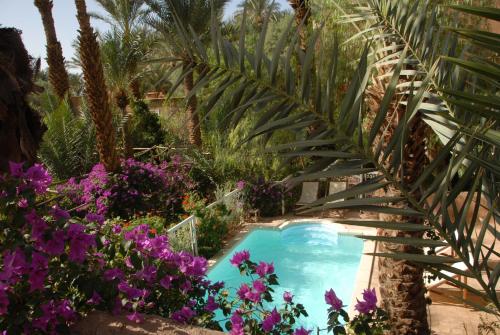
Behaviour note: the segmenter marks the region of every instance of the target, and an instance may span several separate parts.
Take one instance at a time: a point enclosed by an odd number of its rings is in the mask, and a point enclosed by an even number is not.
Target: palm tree
[[[115,171],[118,167],[118,157],[116,152],[115,133],[112,121],[112,112],[109,104],[108,93],[105,81],[99,45],[97,41],[97,36],[94,32],[90,24],[90,18],[86,10],[86,5],[85,0],[75,0],[77,11],[77,18],[80,26],[79,35],[79,51],[85,85],[86,98],[88,102],[88,108],[96,128],[96,136],[97,140],[96,144],[100,159],[107,171]]]
[[[213,13],[214,17],[220,18],[223,9],[228,0],[218,0],[214,1],[204,0],[182,0],[178,1],[164,0],[146,0],[150,13],[146,21],[152,28],[162,35],[163,40],[169,53],[179,61],[184,71],[192,67],[193,60],[188,48],[182,41],[184,37],[179,35],[176,26],[179,22],[186,27],[190,27],[196,36],[200,36],[204,35],[208,32],[210,23],[210,13]],[[189,98],[187,102],[187,107],[189,139],[190,143],[198,147],[202,148],[202,141],[199,117],[197,110],[198,101],[195,94],[189,94],[192,90],[194,86],[194,75],[191,70],[183,76],[184,90],[186,94]],[[208,68],[203,68],[199,73],[206,74]]]
[[[116,31],[115,36],[120,35],[124,46],[134,46],[128,53],[137,52],[141,54],[145,54],[150,45],[149,39],[145,33],[143,26],[143,19],[145,14],[144,5],[144,0],[97,0],[98,5],[106,12],[106,16],[93,12],[89,13],[93,17],[109,24],[112,28],[112,30]],[[123,71],[134,77],[129,83],[129,87],[135,99],[138,100],[142,98],[140,91],[139,70],[139,61],[142,57],[133,57],[134,62],[124,63]]]
[[[310,11],[309,0],[287,0],[294,11],[296,24],[299,28],[299,35],[300,41],[299,45],[301,50],[305,53],[307,42],[307,34],[306,32],[309,21],[311,15]]]
[[[46,46],[47,52],[47,61],[49,68],[49,80],[56,94],[59,98],[63,99],[69,90],[69,77],[65,67],[65,61],[62,52],[61,44],[57,39],[52,12],[53,4],[52,0],[35,0],[34,3],[38,9],[42,18],[43,25],[45,32],[47,44]]]
[[[491,264],[491,257],[498,256],[494,244],[498,238],[495,222],[500,219],[498,182],[500,174],[499,100],[500,78],[498,61],[489,53],[497,52],[500,35],[471,29],[453,29],[443,32],[437,19],[437,10],[420,1],[365,0],[355,14],[349,14],[345,19],[351,22],[367,21],[370,28],[357,35],[372,42],[367,44],[348,88],[341,101],[337,101],[336,78],[337,56],[321,68],[327,75],[312,81],[309,73],[314,50],[307,50],[301,64],[303,76],[296,82],[291,63],[292,51],[298,46],[282,43],[289,36],[286,31],[268,58],[260,49],[253,52],[244,48],[244,44],[229,47],[215,27],[214,53],[222,53],[224,62],[213,62],[190,41],[184,40],[196,60],[185,72],[208,66],[214,70],[204,80],[217,87],[204,106],[209,112],[220,99],[221,90],[234,98],[230,106],[231,124],[238,124],[250,110],[256,124],[248,139],[288,131],[304,135],[303,139],[269,148],[273,152],[281,152],[284,158],[315,157],[312,164],[287,181],[292,186],[306,180],[376,173],[376,177],[319,200],[301,209],[304,214],[321,210],[348,208],[380,213],[380,220],[342,220],[341,223],[380,228],[383,234],[363,238],[382,242],[381,251],[374,254],[384,259],[380,262],[380,286],[384,305],[388,310],[391,323],[391,334],[428,334],[423,269],[442,277],[492,303],[498,308],[500,304],[496,291],[500,270],[500,265]],[[497,9],[454,6],[458,10],[500,21],[500,14]],[[426,159],[425,144],[429,136],[436,136],[442,141],[432,162]],[[421,247],[435,247],[449,244],[455,256],[423,255]],[[473,278],[481,289],[444,275],[442,271]],[[381,94],[374,92],[370,81],[371,75],[390,78],[381,84]],[[375,98],[374,115],[367,114],[366,95],[369,86]],[[474,54],[460,53],[458,47],[471,42],[475,44]],[[482,217],[478,215],[482,200],[487,202],[488,213]],[[466,272],[457,269],[451,265],[461,261],[468,267]],[[319,123],[319,127],[311,134],[304,131],[308,126]],[[424,238],[424,233],[436,234],[441,240]],[[376,196],[364,198],[357,197],[378,191]],[[386,73],[377,73],[376,68],[386,68]],[[195,87],[193,94],[205,86],[201,84]],[[459,200],[459,194],[465,194],[465,203]],[[460,35],[464,41],[456,43]],[[379,55],[374,60],[369,55]]]
[[[235,14],[236,17],[241,17],[245,11],[246,19],[250,21],[257,32],[261,32],[265,21],[265,16],[269,15],[272,20],[275,21],[277,20],[280,13],[280,8],[279,4],[274,1],[270,0],[245,0],[244,2],[238,5],[238,9]]]

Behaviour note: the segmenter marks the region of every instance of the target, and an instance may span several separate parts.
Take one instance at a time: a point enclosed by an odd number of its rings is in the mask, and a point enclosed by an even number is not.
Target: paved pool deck
[[[478,334],[478,327],[482,320],[494,321],[493,317],[478,311],[460,302],[456,298],[462,297],[462,291],[453,286],[444,284],[434,291],[427,293],[432,303],[428,307],[428,316],[432,334],[447,335],[469,335]],[[256,228],[283,228],[284,224],[297,223],[305,221],[321,221],[325,223],[338,225],[341,232],[356,235],[376,235],[376,229],[344,225],[335,222],[336,217],[328,215],[299,217],[293,215],[264,219],[260,219],[256,222],[248,222],[243,224],[235,235],[227,242],[225,248],[209,261],[209,266],[212,266],[238,243],[251,231]],[[356,302],[356,297],[360,297],[363,289],[375,287],[378,294],[378,261],[371,256],[365,254],[374,252],[375,242],[365,240],[364,244],[363,255],[361,259],[351,300],[349,312],[354,312],[353,306]],[[357,213],[350,213],[344,212],[341,218],[356,218],[371,219]],[[469,298],[476,303],[483,304],[484,302],[469,293]],[[469,281],[475,288],[480,289],[479,284]],[[484,333],[493,335],[500,334],[500,328],[494,333]]]

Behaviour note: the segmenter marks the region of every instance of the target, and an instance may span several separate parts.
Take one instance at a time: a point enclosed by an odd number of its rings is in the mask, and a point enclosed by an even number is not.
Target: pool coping
[[[340,223],[336,222],[334,218],[321,218],[313,217],[301,218],[291,217],[279,218],[267,223],[260,222],[252,223],[248,223],[234,236],[230,239],[224,248],[219,251],[216,255],[209,260],[208,271],[210,271],[219,261],[239,244],[250,233],[256,229],[282,230],[291,225],[297,225],[311,222],[325,224],[333,224],[339,229],[338,233],[346,235],[360,236],[367,235],[372,235],[376,233],[376,229],[370,228],[344,225]],[[370,274],[372,267],[373,256],[366,254],[375,252],[375,242],[363,239],[363,248],[353,289],[348,311],[351,316],[355,312],[354,308],[357,298],[361,297],[363,290],[367,288],[370,283]]]

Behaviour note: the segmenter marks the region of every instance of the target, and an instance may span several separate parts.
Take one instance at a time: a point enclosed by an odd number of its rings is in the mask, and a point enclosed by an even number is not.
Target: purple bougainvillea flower
[[[230,335],[244,335],[244,321],[239,312],[237,311],[231,315],[230,321],[232,326],[231,330]]]
[[[324,296],[325,298],[325,302],[332,307],[335,311],[340,311],[338,310],[342,309],[343,303],[336,295],[332,288],[331,290],[326,291]]]
[[[99,214],[93,213],[87,213],[85,217],[87,221],[97,223],[101,225],[103,224],[105,220],[104,216]],[[112,231],[117,234],[118,232]]]
[[[286,303],[291,303],[293,298],[293,294],[292,296],[291,292],[285,291],[283,294],[283,298]]]
[[[361,301],[360,302],[357,298],[357,304],[355,305],[355,309],[359,312],[363,314],[367,314],[376,310],[377,298],[376,293],[374,288],[372,289],[365,289],[363,292],[363,300]]]
[[[156,278],[157,268],[154,266],[145,266],[142,270],[138,271],[135,275],[138,279],[146,281],[148,283],[152,283]]]
[[[106,270],[104,273],[104,279],[108,281],[111,281],[115,279],[120,279],[121,281],[124,277],[123,271],[117,268],[111,268],[113,269]]]
[[[274,267],[273,263],[270,263],[262,262],[262,260],[256,268],[256,272],[261,278],[266,276],[266,275],[274,273]]]
[[[18,247],[12,252],[8,249],[3,255],[3,269],[0,273],[0,281],[9,284],[16,284],[19,280],[23,274],[27,273],[28,269],[28,265],[23,251]]]
[[[293,335],[307,335],[311,334],[312,331],[310,330],[306,330],[305,328],[301,327],[299,328],[298,328],[294,331]]]
[[[241,285],[237,292],[237,294],[241,300],[247,299],[246,298],[247,294],[251,291],[248,285],[244,283],[244,284]]]
[[[207,301],[207,303],[204,309],[210,312],[213,312],[219,308],[219,303],[218,305],[215,301],[215,298],[212,296],[208,296]]]
[[[249,260],[250,258],[250,254],[248,250],[243,250],[240,252],[236,252],[230,260],[230,263],[234,266],[238,267],[244,262]]]
[[[10,161],[9,162],[9,167],[10,173],[12,177],[18,178],[23,176],[23,164],[25,163],[18,163]]]
[[[101,296],[95,291],[94,290],[92,297],[88,300],[87,301],[88,304],[93,305],[99,305],[103,300]]]
[[[68,220],[70,217],[69,213],[66,211],[62,209],[56,204],[51,208],[50,213],[55,220],[64,219],[64,220]]]
[[[85,228],[83,225],[77,224],[71,224],[69,227],[67,232],[70,245],[69,259],[74,262],[79,263],[83,263],[86,258],[86,254],[89,248],[96,245],[95,235],[88,234],[84,232]]]
[[[253,282],[253,287],[257,293],[261,294],[265,292],[267,288],[265,284],[260,280],[257,280]]]
[[[28,185],[34,189],[36,193],[41,194],[45,193],[52,181],[52,178],[46,169],[40,164],[35,164],[29,168],[24,175],[24,177],[27,181]]]
[[[174,276],[168,275],[166,276],[160,280],[160,285],[166,289],[169,289],[171,286],[172,281],[177,277]]]
[[[23,198],[22,198],[18,201],[17,206],[20,208],[27,208],[29,204],[27,199]]]
[[[46,252],[50,255],[55,256],[59,256],[63,254],[65,247],[65,243],[66,235],[65,231],[61,230],[56,230],[56,231],[52,233],[52,238],[48,241],[45,244],[43,249]]]
[[[245,181],[241,180],[237,182],[236,185],[236,186],[238,190],[242,190],[245,186]]]
[[[263,322],[262,325],[262,329],[267,332],[271,332],[277,323],[281,322],[281,315],[277,312],[276,307],[275,307],[270,314],[265,317]]]
[[[171,318],[176,321],[180,323],[186,323],[193,318],[196,314],[192,309],[186,306],[184,306],[179,310],[172,313]]]

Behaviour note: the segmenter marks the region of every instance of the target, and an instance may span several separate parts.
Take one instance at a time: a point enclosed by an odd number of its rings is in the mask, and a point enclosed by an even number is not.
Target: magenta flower
[[[27,200],[28,199],[22,198],[18,201],[17,206],[20,208],[27,208],[29,204]]]
[[[152,283],[156,278],[156,276],[157,270],[155,266],[145,266],[142,270],[138,271],[135,275],[138,279],[146,281],[148,283]]]
[[[367,314],[371,312],[376,310],[377,298],[375,290],[375,288],[372,289],[365,289],[363,292],[363,300],[361,301],[360,302],[357,298],[357,304],[355,305],[355,309],[359,312],[363,314]]]
[[[296,329],[293,334],[294,335],[308,335],[313,331],[309,330],[304,329],[306,328],[301,327],[297,329]]]
[[[275,307],[270,314],[265,317],[263,322],[262,325],[262,329],[267,332],[271,332],[277,323],[281,322],[281,315],[277,312],[276,307]]]
[[[204,309],[210,312],[213,312],[219,308],[219,304],[215,302],[215,300],[213,296],[208,296],[207,301],[207,303]]]
[[[253,287],[257,293],[261,294],[265,292],[267,288],[265,284],[260,280],[257,280],[253,282]]]
[[[283,294],[283,298],[286,303],[291,303],[293,298],[293,294],[292,296],[291,292],[285,291]]]
[[[97,223],[101,225],[103,224],[105,220],[104,216],[99,214],[93,213],[87,213],[85,217],[87,221],[92,222],[93,222]],[[115,231],[112,232],[116,233]]]
[[[96,246],[96,241],[94,235],[84,233],[85,227],[79,224],[71,224],[69,227],[67,232],[70,244],[69,259],[74,262],[79,263],[83,263],[86,258],[86,254],[88,249],[93,246]]]
[[[237,311],[231,316],[230,320],[231,324],[231,330],[230,335],[244,335],[244,321],[238,311]]]
[[[8,284],[14,284],[18,282],[21,276],[27,272],[28,266],[24,253],[20,248],[17,248],[12,252],[8,250],[4,253],[3,268],[2,272],[0,272],[0,281],[3,281]]]
[[[99,305],[103,300],[101,296],[95,291],[94,291],[92,296],[88,301],[87,299],[87,304],[94,305]]]
[[[41,194],[45,193],[52,181],[52,178],[44,167],[40,164],[35,164],[29,168],[24,175],[24,177],[28,183],[28,185],[34,189],[36,193]]]
[[[343,302],[338,298],[332,288],[328,291],[326,291],[324,296],[325,298],[325,302],[332,307],[335,311],[339,311],[343,306]]]
[[[186,323],[193,318],[196,314],[191,308],[184,306],[179,310],[172,313],[171,318],[176,321],[180,323]]]
[[[241,300],[242,300],[246,299],[249,292],[251,292],[251,291],[247,284],[246,285],[245,283],[241,285],[237,292],[237,294]]]
[[[262,262],[262,260],[256,268],[256,272],[261,278],[266,276],[266,275],[274,273],[274,267],[273,263],[270,263]]]
[[[50,211],[50,213],[56,221],[57,220],[62,219],[67,220],[71,217],[70,216],[68,212],[60,208],[59,207],[58,205],[54,205]]]
[[[43,250],[52,256],[59,256],[63,254],[65,247],[65,243],[66,235],[65,231],[61,230],[56,230],[52,235],[51,239],[45,243]]]
[[[160,285],[166,289],[169,289],[171,286],[172,281],[177,277],[174,276],[168,275],[166,276],[159,281]]]
[[[242,190],[245,186],[245,181],[241,180],[237,182],[236,185],[236,186],[238,190]]]
[[[8,295],[7,297],[8,286],[0,282],[0,316],[7,314],[8,310],[9,302]]]
[[[106,270],[104,273],[104,279],[108,281],[111,281],[115,279],[120,279],[121,281],[124,277],[123,271],[117,268],[111,268],[113,269]]]
[[[18,163],[10,161],[9,162],[9,168],[11,176],[18,178],[23,176],[23,164],[25,163]]]
[[[244,250],[240,252],[236,252],[230,260],[230,263],[234,266],[238,267],[244,262],[249,260],[250,258],[250,254],[248,250]]]

